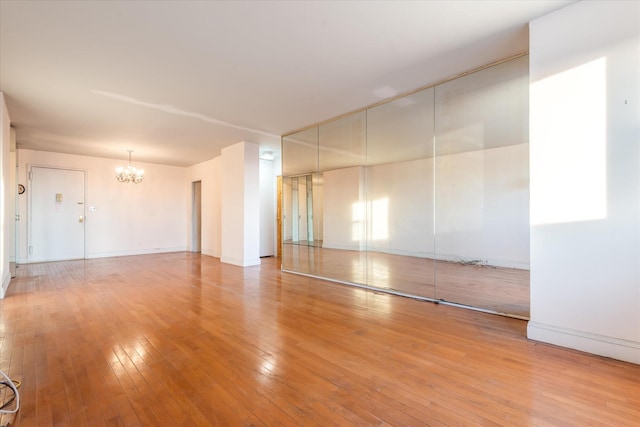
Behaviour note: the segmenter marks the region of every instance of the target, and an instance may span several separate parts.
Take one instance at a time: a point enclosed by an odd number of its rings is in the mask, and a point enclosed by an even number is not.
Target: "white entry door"
[[[31,180],[31,192],[29,222],[30,226],[28,256],[29,262],[56,261],[60,260],[85,259],[85,237],[84,186],[85,180],[84,171],[38,167],[32,167],[30,176]]]

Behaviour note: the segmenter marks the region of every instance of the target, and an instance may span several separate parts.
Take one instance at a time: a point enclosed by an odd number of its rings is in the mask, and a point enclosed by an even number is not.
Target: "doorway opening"
[[[191,248],[191,252],[201,253],[201,236],[202,226],[201,222],[202,218],[202,211],[201,188],[201,181],[192,182],[192,217]]]

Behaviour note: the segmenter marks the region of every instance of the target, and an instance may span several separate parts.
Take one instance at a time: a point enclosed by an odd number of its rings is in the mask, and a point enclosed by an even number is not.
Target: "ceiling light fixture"
[[[126,168],[120,167],[116,168],[116,177],[119,182],[123,182],[125,183],[132,182],[136,184],[142,182],[144,178],[144,170],[134,168],[131,164],[131,153],[134,151],[131,149],[126,149],[129,153],[129,163]]]
[[[262,151],[260,155],[260,159],[267,160],[274,160],[274,152],[272,151]]]

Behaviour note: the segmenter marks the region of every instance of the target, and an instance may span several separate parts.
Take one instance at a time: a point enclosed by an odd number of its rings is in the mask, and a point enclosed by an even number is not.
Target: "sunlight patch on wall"
[[[607,216],[606,123],[606,57],[596,60],[536,82],[530,86],[531,112],[530,128],[531,142],[530,146],[531,176],[530,186],[531,202],[531,224],[536,225],[603,219]]]
[[[365,234],[365,226],[366,214],[368,213],[370,226],[368,234],[369,241],[378,240],[387,240],[389,237],[389,223],[388,219],[389,211],[389,198],[382,198],[367,202],[356,202],[352,204],[352,241],[363,241]]]
[[[352,204],[352,241],[356,241],[359,242],[363,240],[364,236],[365,205],[364,202],[356,202]]]
[[[389,202],[388,198],[381,198],[370,202],[370,215],[371,221],[370,240],[386,240],[389,238],[388,227],[388,220]]]

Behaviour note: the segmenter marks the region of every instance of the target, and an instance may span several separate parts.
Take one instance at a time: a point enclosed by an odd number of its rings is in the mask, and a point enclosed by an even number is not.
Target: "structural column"
[[[222,149],[221,166],[221,262],[245,267],[260,264],[259,250],[260,246],[260,224],[259,206],[260,202],[259,181],[259,147],[255,143],[241,142],[232,146]]]
[[[530,73],[531,293],[531,319],[528,325],[529,338],[640,364],[640,150],[638,124],[640,113],[640,55],[640,3],[623,1],[590,1],[576,3],[530,22]]]

